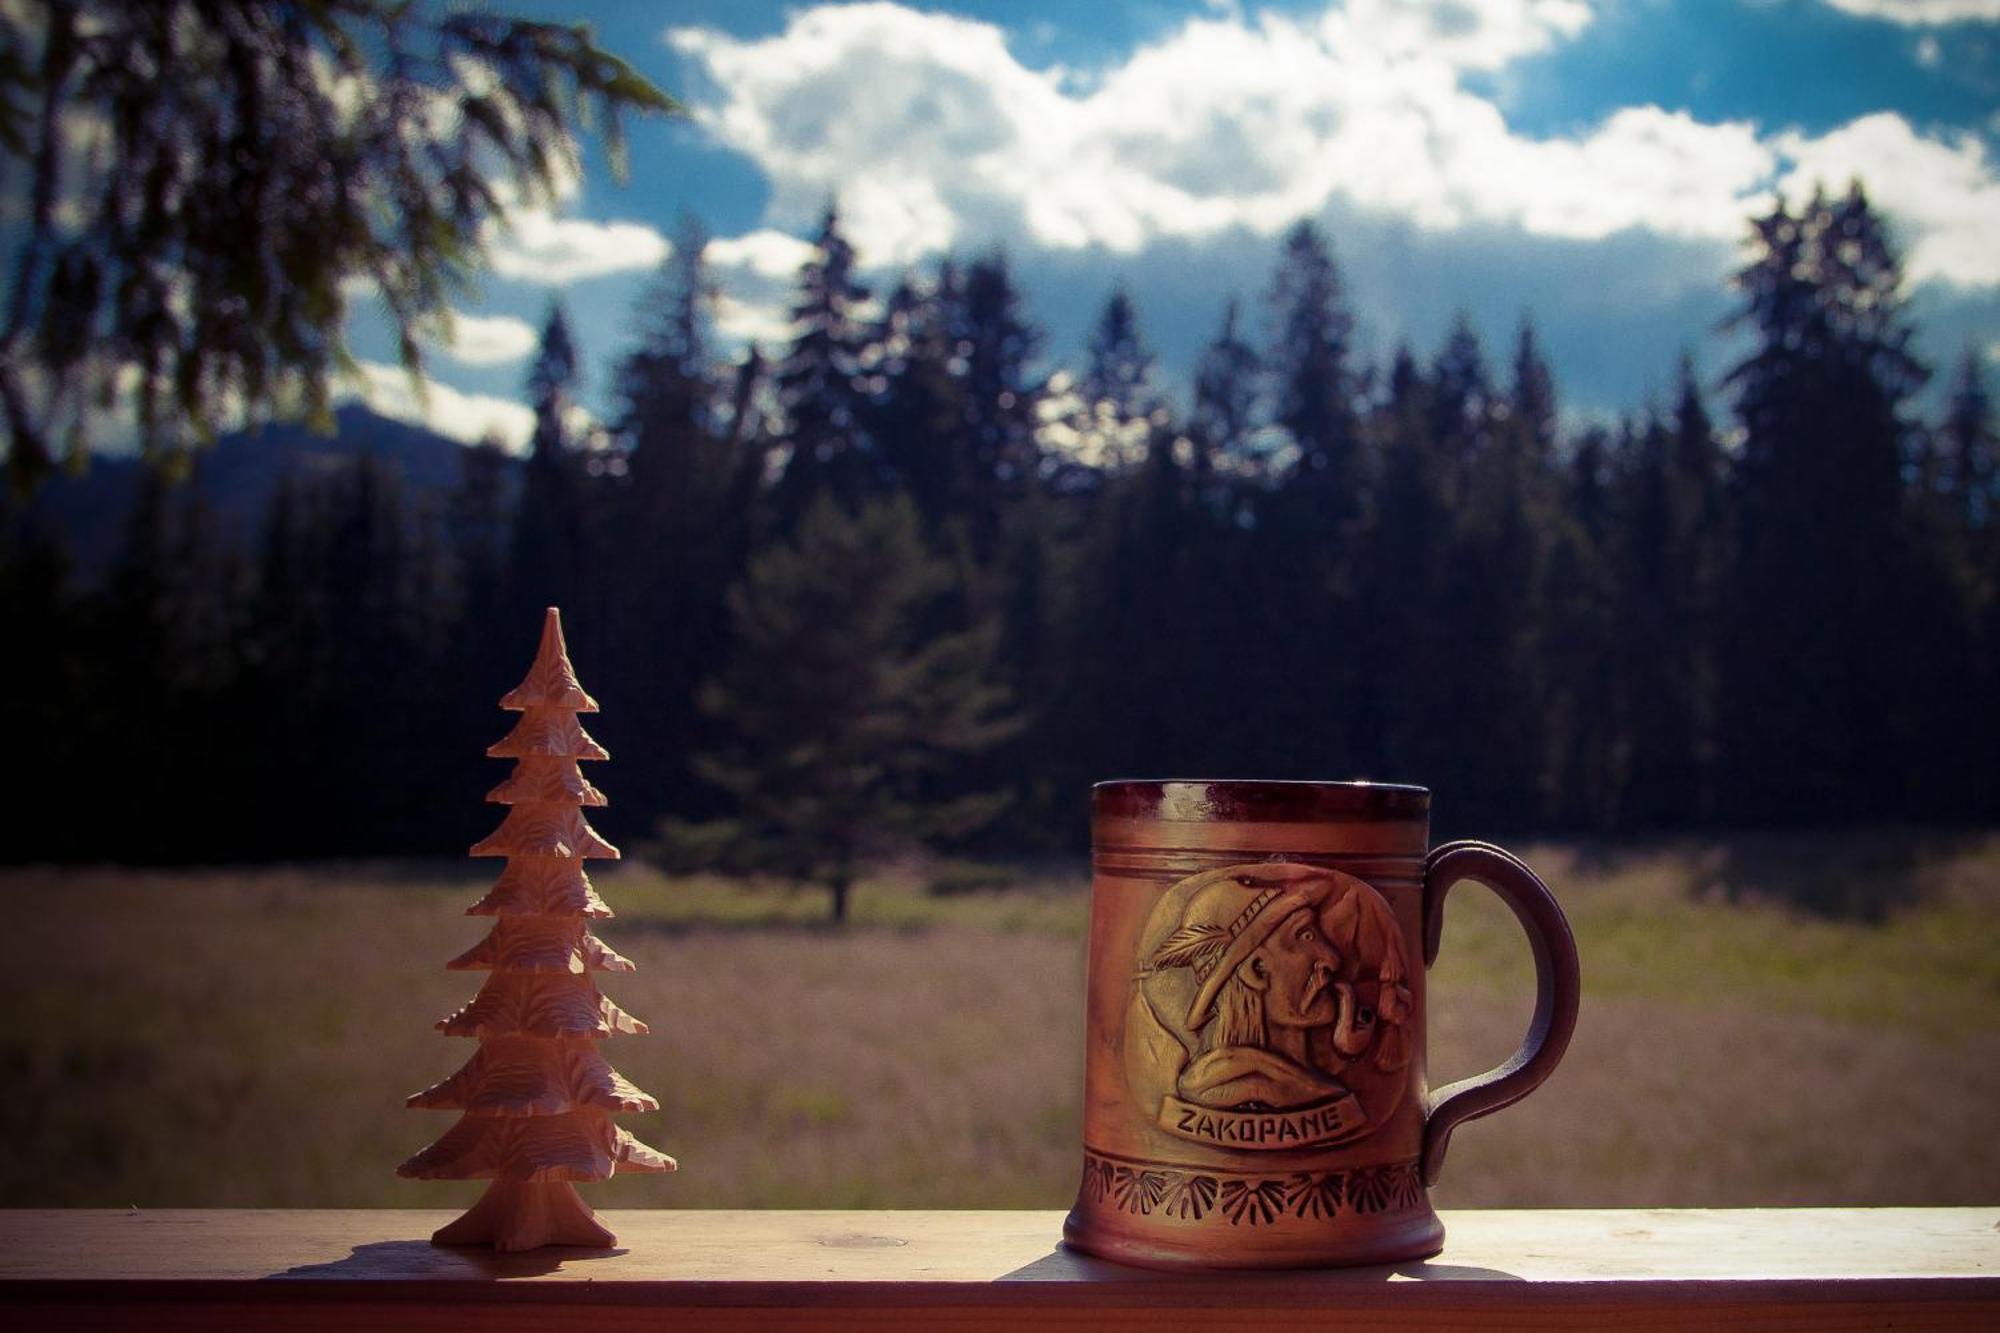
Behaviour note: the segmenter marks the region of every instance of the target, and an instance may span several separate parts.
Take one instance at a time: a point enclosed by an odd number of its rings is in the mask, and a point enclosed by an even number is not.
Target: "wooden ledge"
[[[1565,1210],[1446,1212],[1447,1250],[1434,1261],[1387,1268],[1198,1276],[1158,1274],[1087,1259],[1059,1246],[1060,1212],[611,1211],[602,1215],[622,1241],[617,1252],[547,1250],[516,1256],[434,1248],[423,1238],[454,1215],[443,1211],[0,1211],[0,1301],[8,1327],[547,1329],[550,1319],[585,1315],[609,1328],[787,1328],[894,1323],[931,1328],[1196,1327],[1548,1327],[1709,1328],[1719,1321],[1770,1328],[2000,1327],[2000,1208],[1945,1209]]]

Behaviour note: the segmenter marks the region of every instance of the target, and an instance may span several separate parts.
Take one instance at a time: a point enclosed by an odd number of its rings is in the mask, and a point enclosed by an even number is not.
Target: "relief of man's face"
[[[1285,918],[1246,962],[1261,973],[1267,1021],[1286,1027],[1315,1027],[1332,1023],[1336,1017],[1336,1001],[1333,987],[1341,960],[1339,954],[1323,936],[1315,911],[1302,907]]]

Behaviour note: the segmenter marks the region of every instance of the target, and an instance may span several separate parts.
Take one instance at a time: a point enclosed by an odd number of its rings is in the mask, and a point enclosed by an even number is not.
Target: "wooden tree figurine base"
[[[432,1234],[434,1245],[490,1245],[499,1250],[520,1251],[551,1245],[608,1248],[616,1244],[616,1235],[597,1220],[592,1210],[569,1181],[535,1182],[496,1180],[466,1214]]]
[[[486,1244],[507,1252],[560,1244],[604,1249],[616,1243],[570,1182],[605,1179],[617,1171],[670,1172],[677,1164],[612,1123],[613,1113],[658,1110],[657,1101],[625,1080],[596,1051],[598,1039],[648,1030],[598,992],[591,973],[634,969],[587,930],[589,920],[612,915],[584,875],[583,860],[619,856],[585,821],[581,807],[604,805],[605,797],[583,777],[577,761],[608,757],[578,724],[576,715],[598,707],[580,687],[568,660],[556,608],[548,609],[537,661],[521,685],[502,699],[501,707],[523,713],[513,731],[487,754],[517,760],[513,774],[487,797],[511,808],[498,830],[471,850],[473,856],[504,856],[508,863],[493,888],[468,914],[497,917],[492,933],[446,966],[490,973],[474,1001],[436,1025],[445,1034],[478,1038],[480,1048],[455,1075],[409,1099],[409,1106],[460,1110],[464,1115],[444,1136],[397,1168],[402,1176],[432,1179],[487,1179],[494,1182],[470,1211],[432,1236],[437,1244]]]

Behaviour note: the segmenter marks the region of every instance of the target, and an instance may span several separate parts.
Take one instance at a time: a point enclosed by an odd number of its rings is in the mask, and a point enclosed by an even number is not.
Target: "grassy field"
[[[1994,1202],[2000,1181],[2000,838],[1880,834],[1526,849],[1568,907],[1583,951],[1586,1002],[1576,1042],[1556,1078],[1526,1103],[1459,1131],[1438,1197],[1441,1205],[1693,1205]],[[0,943],[0,1205],[443,1206],[468,1200],[480,1187],[398,1182],[393,1165],[451,1123],[447,1114],[402,1110],[403,1095],[451,1072],[469,1048],[428,1027],[473,992],[478,978],[440,970],[485,924],[462,916],[494,867],[469,864],[175,872],[22,869],[0,872],[10,928]],[[619,915],[602,933],[642,971],[605,979],[607,994],[654,1025],[654,1036],[610,1044],[612,1061],[664,1105],[626,1123],[684,1163],[678,1176],[616,1179],[591,1191],[608,1206],[1066,1206],[1078,1168],[1083,873],[1025,873],[1007,890],[933,898],[912,874],[886,874],[861,886],[844,933],[820,927],[823,899],[770,889],[670,880],[629,862],[596,877]],[[1528,1011],[1526,950],[1507,914],[1476,890],[1459,890],[1433,985],[1433,1080],[1490,1065],[1512,1048]]]

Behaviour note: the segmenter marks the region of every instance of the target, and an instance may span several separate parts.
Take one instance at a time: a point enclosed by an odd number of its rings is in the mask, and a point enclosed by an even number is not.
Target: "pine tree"
[[[1754,333],[1756,346],[1727,376],[1745,439],[1733,473],[1737,551],[1726,614],[1723,697],[1731,708],[1719,731],[1728,738],[1732,805],[1746,818],[1823,820],[1862,812],[1890,813],[1880,788],[1883,771],[1901,771],[1917,743],[1899,712],[1914,698],[1901,675],[1912,640],[1906,584],[1915,575],[1904,517],[1903,474],[1910,428],[1902,409],[1928,373],[1910,356],[1899,263],[1882,224],[1857,186],[1837,200],[1818,193],[1795,215],[1782,203],[1753,223],[1755,251],[1734,279],[1744,303],[1734,322]]]
[[[1553,457],[1557,439],[1557,398],[1553,375],[1542,353],[1532,319],[1524,313],[1518,330],[1509,403],[1510,417],[1519,436],[1533,458],[1544,463]]]
[[[199,485],[176,486],[167,476],[148,468],[125,520],[117,557],[87,625],[92,637],[84,656],[102,688],[91,691],[94,715],[122,706],[123,717],[94,717],[93,725],[106,725],[101,761],[94,771],[107,799],[126,811],[128,846],[141,858],[157,861],[201,854],[180,794],[213,783],[233,781],[243,729],[232,725],[226,697],[239,677],[239,648],[245,637],[240,618],[246,610],[248,577],[235,550],[220,540],[219,525]]]
[[[1048,383],[1031,367],[1042,334],[1028,321],[1005,253],[997,248],[974,259],[945,291],[945,315],[952,336],[948,363],[957,385],[956,404],[964,419],[948,436],[963,453],[967,483],[962,583],[965,601],[940,628],[949,629],[996,619],[1005,651],[996,654],[995,677],[1015,699],[1049,699],[1056,693],[1063,664],[1054,638],[1069,590],[1053,583],[1066,557],[1068,512],[1053,492],[1051,463],[1038,434]],[[1024,723],[1016,735],[968,762],[964,789],[1027,792],[1031,799],[1050,800],[1057,780],[1038,743],[1048,737],[1048,728]],[[1036,819],[1020,801],[1010,838],[1029,832]]]
[[[441,734],[449,737],[450,769],[442,783],[469,785],[479,779],[481,759],[466,742],[485,730],[485,702],[509,686],[503,630],[508,617],[508,556],[521,466],[497,437],[489,437],[458,451],[458,481],[445,501],[443,526],[451,593],[443,610],[449,620],[442,652],[441,679],[453,683],[438,699]],[[422,829],[420,836],[436,841],[448,826],[457,842],[476,836],[476,812],[470,811],[447,824],[441,813],[437,829]]]
[[[396,469],[370,453],[318,485],[306,509],[298,549],[314,562],[305,574],[316,593],[300,646],[312,655],[302,663],[311,684],[291,707],[302,711],[315,739],[304,753],[322,753],[330,746],[367,756],[374,778],[357,783],[345,769],[328,781],[318,797],[310,831],[294,822],[286,835],[294,847],[312,840],[323,855],[362,845],[416,851],[423,840],[410,836],[406,812],[420,805],[431,784],[438,735],[431,730],[446,704],[433,694],[442,650],[440,567],[426,517],[415,512]],[[402,676],[408,682],[385,700],[377,682]],[[281,636],[287,629],[282,616],[267,632]]]
[[[844,921],[853,884],[868,856],[977,831],[1005,807],[1004,794],[956,789],[952,780],[968,761],[1004,741],[1019,727],[994,676],[995,625],[989,622],[945,634],[924,635],[934,605],[952,586],[951,568],[923,545],[917,515],[907,497],[896,496],[849,515],[827,496],[813,503],[790,541],[760,551],[730,596],[735,651],[703,693],[703,705],[728,733],[728,741],[698,761],[699,771],[734,800],[737,818],[700,826],[668,825],[669,844],[729,870],[779,874],[828,889],[832,920]]]
[[[1540,771],[1544,759],[1537,744],[1522,749],[1524,710],[1532,707],[1533,623],[1527,618],[1543,568],[1534,512],[1536,477],[1522,449],[1496,446],[1505,403],[1492,385],[1483,346],[1467,315],[1461,311],[1433,359],[1423,398],[1432,485],[1448,517],[1442,525],[1438,597],[1431,611],[1453,627],[1452,650],[1437,663],[1439,712],[1428,721],[1453,739],[1452,771],[1460,772],[1464,817],[1491,825],[1522,820],[1523,808],[1538,805],[1537,784],[1470,757],[1495,753],[1520,754],[1526,770]]]
[[[1353,321],[1329,244],[1309,220],[1287,232],[1269,290],[1270,332],[1263,358],[1272,421],[1291,457],[1289,467],[1251,506],[1252,532],[1240,574],[1266,592],[1239,632],[1261,648],[1244,665],[1245,725],[1264,738],[1266,769],[1274,775],[1303,776],[1331,765],[1351,772],[1359,746],[1370,742],[1356,708],[1358,664],[1349,649],[1358,633],[1355,567],[1357,527],[1367,500],[1358,414],[1362,380],[1353,363]]]
[[[1569,684],[1561,678],[1565,654],[1551,642],[1551,550],[1563,521],[1557,474],[1559,396],[1553,373],[1542,354],[1531,318],[1524,312],[1517,334],[1510,389],[1505,401],[1494,405],[1493,447],[1475,470],[1481,492],[1499,500],[1491,574],[1506,623],[1504,634],[1508,655],[1501,663],[1508,684],[1496,744],[1506,752],[1527,755],[1534,779],[1514,789],[1520,794],[1535,793],[1513,813],[1516,818],[1550,819],[1564,794],[1550,776],[1552,742],[1543,723]],[[1474,496],[1474,510],[1484,497]]]
[[[1696,706],[1686,668],[1691,616],[1685,597],[1687,551],[1680,543],[1673,432],[1651,413],[1640,428],[1627,434],[1629,442],[1616,477],[1609,574],[1615,602],[1610,628],[1620,705],[1617,715],[1601,722],[1620,737],[1621,761],[1617,775],[1599,771],[1598,791],[1616,785],[1620,804],[1641,826],[1684,824],[1693,811],[1696,788]]]
[[[1968,350],[1956,372],[1942,418],[1935,428],[1916,432],[1904,514],[1912,546],[1912,570],[1901,586],[1902,607],[1914,632],[1922,632],[1922,648],[1907,665],[1912,756],[1906,783],[1928,813],[1959,818],[1980,818],[1991,810],[1987,778],[2000,737],[2000,722],[1993,709],[1968,702],[1990,700],[2000,688],[2000,671],[1994,667],[2000,619],[1994,600],[2000,588],[2000,532],[1994,528],[1993,432],[1990,406],[1975,354]]]
[[[1949,492],[1958,529],[1963,535],[1962,581],[1964,613],[1974,630],[1976,648],[1971,665],[1972,685],[1965,698],[1990,701],[2000,696],[2000,441],[1991,400],[1976,354],[1969,349],[1962,360],[1942,434],[1948,454]],[[1962,710],[1950,721],[1956,732],[1970,744],[1975,765],[1990,766],[1993,754],[2000,751],[2000,708],[1977,708],[1969,718]],[[1977,767],[1960,769],[1952,807],[1989,820],[2000,806],[2000,795]]]
[[[1194,516],[1176,446],[1186,444],[1164,423],[1153,428],[1139,463],[1110,482],[1096,514],[1073,631],[1077,636],[1074,666],[1064,682],[1060,713],[1073,788],[1088,784],[1091,773],[1197,771],[1206,767],[1197,751],[1208,741],[1205,712],[1231,700],[1232,691],[1198,679],[1198,671],[1215,663],[1211,654],[1186,651],[1186,645],[1211,642],[1208,554],[1207,534]],[[1156,703],[1175,700],[1171,711]]]
[[[711,325],[718,290],[705,260],[709,233],[693,215],[682,215],[670,253],[634,308],[639,344],[619,363],[615,386],[623,410],[619,428],[633,454],[635,472],[643,455],[659,456],[667,470],[701,449],[714,436],[715,394]]]
[[[467,667],[487,658],[492,625],[503,613],[509,541],[518,465],[498,438],[490,436],[459,451],[459,478],[445,505],[445,534],[450,548],[458,625],[453,636],[453,644],[470,649],[472,655],[459,664]]]
[[[1715,815],[1720,615],[1730,536],[1727,526],[1726,463],[1691,355],[1684,353],[1679,363],[1677,391],[1669,428],[1672,436],[1669,491],[1670,534],[1667,560],[1674,577],[1672,598],[1676,623],[1672,670],[1683,709],[1684,739],[1679,742],[1687,789],[1653,815],[1661,823],[1712,821]]]
[[[555,1244],[608,1247],[616,1241],[577,1194],[572,1181],[605,1179],[616,1172],[671,1172],[677,1164],[614,1124],[612,1113],[658,1110],[658,1102],[615,1072],[597,1052],[598,1039],[648,1031],[599,992],[591,973],[634,969],[589,932],[588,922],[612,915],[584,874],[583,860],[619,855],[589,827],[581,807],[604,805],[604,795],[582,776],[577,761],[608,757],[577,723],[577,714],[598,711],[568,661],[558,610],[547,611],[539,650],[528,676],[500,704],[523,715],[511,733],[487,753],[517,761],[513,773],[487,799],[510,808],[498,830],[472,848],[472,856],[506,857],[507,866],[490,892],[467,913],[497,917],[490,935],[447,966],[491,973],[474,1001],[436,1026],[448,1035],[477,1037],[479,1050],[454,1076],[408,1099],[412,1107],[459,1110],[463,1118],[439,1140],[401,1165],[397,1174],[418,1179],[489,1179],[494,1182],[469,1212],[433,1235],[436,1244],[489,1244],[508,1252]]]
[[[1493,403],[1483,440],[1467,462],[1468,487],[1457,515],[1452,548],[1452,585],[1447,591],[1456,643],[1454,697],[1459,713],[1454,734],[1467,753],[1519,755],[1529,781],[1494,764],[1468,764],[1460,785],[1466,808],[1486,820],[1518,827],[1541,816],[1553,790],[1540,777],[1548,771],[1547,736],[1541,717],[1550,704],[1549,657],[1543,649],[1552,504],[1549,455],[1542,453],[1531,423],[1510,416]],[[1455,333],[1439,363],[1447,367],[1457,358],[1460,341]],[[1454,396],[1462,389],[1441,372],[1440,390]],[[1481,365],[1476,342],[1464,364]]]
[[[131,406],[146,453],[210,439],[228,417],[304,416],[330,427],[332,394],[348,353],[349,278],[367,277],[406,367],[421,369],[420,335],[437,327],[479,263],[482,235],[514,199],[538,200],[556,191],[577,163],[575,131],[597,121],[614,170],[622,169],[621,113],[672,110],[675,104],[593,40],[589,27],[373,0],[283,6],[246,0],[69,0],[0,9],[0,174],[7,179],[10,298],[0,313],[0,451],[17,483],[39,480],[56,445],[80,460],[93,416],[114,398]]]
[[[630,703],[625,753],[639,756],[627,779],[653,808],[685,805],[693,785],[682,758],[700,747],[700,721],[694,698],[705,663],[719,655],[726,632],[725,590],[738,572],[748,510],[733,496],[736,466],[711,339],[716,287],[705,260],[707,233],[693,217],[682,218],[669,258],[634,308],[640,340],[617,367],[618,433],[628,455],[628,478],[613,492],[605,524],[621,576],[611,585],[610,654],[599,682],[605,699]]]
[[[508,561],[509,615],[519,621],[532,614],[533,608],[554,604],[574,604],[583,599],[589,555],[586,520],[588,479],[570,423],[581,383],[580,357],[561,301],[552,302],[526,383],[535,423],[516,507]]]
[[[1227,303],[1218,333],[1203,351],[1196,369],[1193,412],[1189,423],[1194,491],[1213,512],[1234,518],[1233,478],[1251,474],[1259,460],[1252,458],[1252,438],[1258,426],[1262,364],[1255,349],[1243,337],[1239,327],[1239,303],[1232,297]]]
[[[1298,483],[1310,487],[1325,521],[1335,524],[1343,522],[1358,509],[1360,473],[1358,417],[1359,379],[1353,364],[1353,318],[1346,304],[1344,285],[1326,239],[1310,219],[1296,223],[1284,240],[1283,254],[1272,285],[1273,334],[1266,361],[1274,380],[1274,420],[1288,433],[1297,452]]]
[[[787,458],[772,498],[780,530],[788,532],[818,495],[828,491],[845,504],[856,504],[871,487],[871,467],[865,435],[866,402],[861,383],[860,357],[867,336],[858,315],[870,292],[857,278],[855,252],[841,231],[836,206],[828,203],[812,253],[801,272],[799,294],[792,310],[794,337],[775,375],[776,399],[783,418],[781,441]]]
[[[958,299],[956,268],[948,262],[941,265],[935,282],[925,287],[907,274],[889,294],[882,317],[869,340],[871,400],[868,428],[884,483],[909,494],[933,541],[951,524],[970,518],[980,486],[979,463],[968,430],[968,400],[953,364],[960,359],[952,314]]]
[[[1617,552],[1617,480],[1630,440],[1628,431],[1614,437],[1600,426],[1582,431],[1556,478],[1559,500],[1547,534],[1546,571],[1536,612],[1536,638],[1548,678],[1540,716],[1533,719],[1543,740],[1523,766],[1540,786],[1540,824],[1605,829],[1634,813],[1623,801],[1624,753],[1631,740],[1626,716],[1621,714],[1614,620],[1618,583],[1612,560]],[[1460,763],[1478,763],[1478,750],[1462,755]]]
[[[1137,310],[1127,289],[1120,283],[1107,298],[1089,339],[1086,367],[1078,383],[1079,411],[1074,427],[1079,440],[1078,451],[1100,469],[1112,471],[1131,465],[1144,456],[1154,425],[1154,416],[1162,407],[1154,376],[1154,358],[1140,332]]]
[[[974,487],[971,515],[974,552],[983,560],[995,550],[1010,508],[1024,500],[1043,473],[1044,463],[1036,435],[1037,413],[1045,386],[1030,371],[1042,337],[1027,318],[1004,251],[996,249],[971,261],[958,285],[953,324],[960,356],[964,434],[972,452]]]
[[[1482,344],[1466,312],[1460,311],[1432,364],[1428,397],[1430,413],[1429,432],[1437,451],[1442,483],[1455,505],[1469,493],[1473,461],[1487,442],[1494,413],[1495,398]]]
[[[2000,435],[1996,435],[1992,397],[1984,379],[1980,355],[1969,346],[1961,357],[1940,434],[1944,480],[1959,522],[1968,533],[1991,534],[2000,528]]]
[[[1407,345],[1397,348],[1387,381],[1388,396],[1372,424],[1381,471],[1354,543],[1356,613],[1365,631],[1352,642],[1352,703],[1356,720],[1353,772],[1389,780],[1421,780],[1418,774],[1450,772],[1450,738],[1437,721],[1450,703],[1445,667],[1453,658],[1448,623],[1438,614],[1451,532],[1428,424],[1428,384]]]

